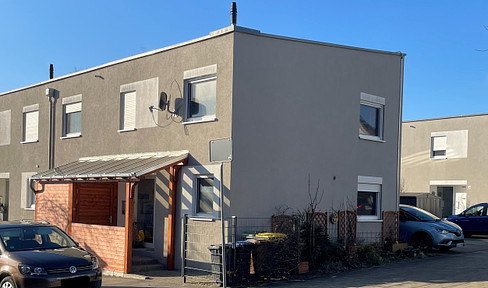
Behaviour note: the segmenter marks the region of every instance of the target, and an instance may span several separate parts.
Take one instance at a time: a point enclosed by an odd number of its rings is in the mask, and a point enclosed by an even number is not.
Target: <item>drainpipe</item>
[[[53,140],[53,116],[52,118],[53,112],[53,107],[54,89],[50,88],[46,88],[46,96],[48,97],[49,103],[49,123],[48,127],[49,131],[48,140],[48,169],[52,169],[53,167]]]
[[[398,115],[399,115],[398,133],[397,150],[398,155],[397,158],[397,185],[396,206],[398,210],[399,205],[400,189],[401,181],[400,176],[401,178],[401,161],[402,127],[402,118],[403,96],[403,92],[404,70],[404,57],[407,55],[402,53],[400,55],[400,81],[399,94],[400,98]]]

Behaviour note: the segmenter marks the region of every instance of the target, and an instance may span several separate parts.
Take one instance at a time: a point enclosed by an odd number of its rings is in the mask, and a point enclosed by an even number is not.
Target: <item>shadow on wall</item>
[[[419,166],[425,165],[434,162],[431,162],[432,160],[430,156],[430,150],[426,150],[419,152],[403,157],[402,155],[401,162],[402,168],[413,168]],[[455,159],[450,159],[450,164],[454,161],[458,161],[463,159],[457,159],[453,158]],[[447,152],[448,156],[451,150],[448,150]]]
[[[52,224],[57,226],[63,230],[63,231],[67,232],[68,226],[68,207],[61,204],[61,203],[54,201],[50,201],[49,196],[40,194],[41,196],[39,200],[36,204],[39,217],[36,218],[36,220],[43,220],[47,221]]]

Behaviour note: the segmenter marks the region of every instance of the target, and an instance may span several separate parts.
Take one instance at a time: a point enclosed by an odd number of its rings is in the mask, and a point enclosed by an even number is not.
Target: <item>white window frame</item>
[[[359,138],[362,139],[381,142],[384,142],[384,126],[385,120],[384,122],[385,114],[384,112],[385,108],[385,98],[365,93],[361,92],[360,95],[360,105],[363,105],[375,108],[379,110],[379,117],[377,125],[378,125],[378,135],[368,135],[359,133]]]
[[[358,176],[358,180],[357,193],[362,192],[371,192],[376,193],[376,215],[358,215],[358,222],[368,222],[381,221],[381,213],[382,185],[383,177],[362,176]],[[357,195],[356,198],[357,200]]]
[[[22,140],[21,144],[34,143],[39,141],[39,113],[39,104],[32,105],[23,107],[23,113]]]
[[[125,91],[120,93],[120,128],[117,132],[126,132],[138,130],[136,129],[137,121],[137,94],[136,90],[131,90],[129,91]],[[133,95],[133,103],[131,103],[133,107],[130,107],[130,111],[126,105],[126,98],[129,94]],[[132,112],[132,116],[133,114],[132,119],[129,118],[130,121],[127,121],[127,115],[131,115],[126,112]]]
[[[63,98],[62,102],[63,106],[63,131],[61,139],[81,137],[81,134],[82,124],[80,121],[80,131],[78,132],[71,133],[67,133],[67,120],[68,114],[80,112],[78,113],[82,113],[82,95],[76,95],[69,97]],[[79,120],[82,121],[82,118]]]
[[[216,209],[215,208],[215,203],[219,200],[218,195],[215,190],[215,177],[211,174],[207,175],[196,175],[194,185],[194,194],[195,204],[193,209],[194,211],[194,215],[198,216],[199,217],[210,217],[214,218],[215,216]],[[198,210],[200,201],[200,196],[201,194],[199,182],[200,179],[211,179],[214,184],[213,195],[212,204],[213,202],[212,212],[210,213],[199,212]],[[217,204],[218,206],[218,201]],[[217,211],[218,213],[218,208]]]
[[[431,136],[431,154],[430,152],[431,159],[447,159],[447,135],[433,135],[435,136]],[[435,148],[436,137],[440,139],[443,138],[443,140],[440,140],[444,142],[442,146],[443,146],[444,149],[439,148]],[[434,155],[435,150],[436,151],[444,151],[444,155]]]
[[[4,111],[0,111],[0,146],[9,145],[10,145],[11,139],[11,110],[6,110]]]
[[[191,85],[194,84],[210,81],[215,81],[216,88],[215,95],[215,110],[217,110],[217,64],[212,65],[190,70],[184,72],[184,79],[185,109],[183,117],[184,121],[183,124],[188,124],[204,122],[213,121],[217,121],[216,115],[217,111],[215,111],[215,114],[209,114],[197,117],[189,117],[190,108],[191,90]]]
[[[21,207],[25,210],[35,210],[36,200],[36,196],[33,190],[31,189],[30,184],[30,177],[36,174],[38,172],[25,172],[27,173],[22,173],[21,177],[22,181],[21,188],[22,193],[21,196]]]

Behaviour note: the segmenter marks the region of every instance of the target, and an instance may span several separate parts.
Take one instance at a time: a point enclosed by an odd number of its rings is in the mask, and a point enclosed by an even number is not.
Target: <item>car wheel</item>
[[[3,279],[0,283],[0,288],[15,288],[17,287],[12,277],[8,276],[4,278]]]
[[[428,252],[432,247],[432,241],[430,237],[428,235],[424,234],[415,234],[414,236],[413,234],[411,241],[411,245],[416,248],[419,248],[420,250]]]

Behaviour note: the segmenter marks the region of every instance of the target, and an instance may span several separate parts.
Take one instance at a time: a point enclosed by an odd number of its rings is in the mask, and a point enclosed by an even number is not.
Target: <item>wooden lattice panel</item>
[[[394,211],[385,211],[383,212],[383,216],[382,237],[383,243],[388,240],[393,242],[391,243],[393,243],[398,240],[398,234],[399,216],[398,212]]]
[[[326,233],[328,233],[328,214],[323,212],[315,212],[314,221],[315,227],[319,227]]]
[[[357,215],[356,211],[338,211],[338,239],[342,241],[347,245],[356,243],[357,220]]]
[[[289,215],[278,215],[276,216],[271,216],[272,230],[275,234],[276,233],[290,234],[293,230],[293,216]]]

